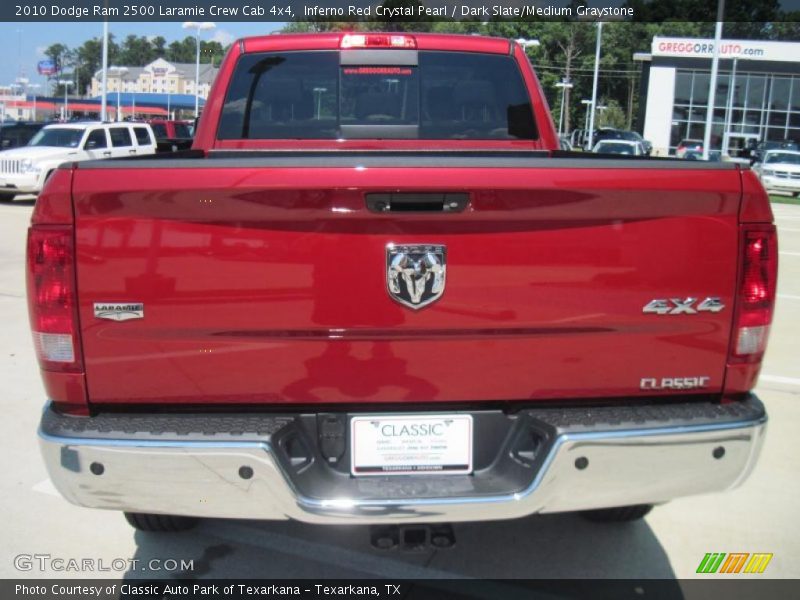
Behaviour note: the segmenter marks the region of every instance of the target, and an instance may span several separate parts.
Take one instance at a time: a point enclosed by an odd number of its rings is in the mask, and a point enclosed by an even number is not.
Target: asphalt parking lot
[[[544,515],[517,521],[455,525],[457,544],[452,549],[414,552],[376,550],[371,547],[366,527],[322,527],[290,522],[208,521],[192,532],[176,535],[150,535],[132,530],[120,514],[74,507],[61,499],[50,483],[40,459],[35,433],[44,396],[30,339],[24,293],[24,237],[33,202],[0,203],[0,320],[6,333],[0,339],[0,375],[4,385],[0,492],[0,578],[65,576],[56,570],[17,571],[14,558],[21,554],[48,554],[53,557],[101,559],[110,565],[113,560],[135,558],[143,565],[152,558],[193,559],[194,571],[181,574],[190,577],[340,578],[344,577],[429,578],[485,577],[490,578],[691,578],[706,552],[769,552],[775,554],[763,577],[800,578],[800,521],[797,510],[800,488],[796,458],[800,451],[800,206],[774,205],[780,233],[780,282],[775,323],[758,391],[770,414],[769,429],[761,459],[753,475],[741,488],[727,493],[682,499],[657,508],[643,521],[619,526],[589,523],[574,515]],[[174,575],[140,569],[65,574],[74,577],[154,577]]]

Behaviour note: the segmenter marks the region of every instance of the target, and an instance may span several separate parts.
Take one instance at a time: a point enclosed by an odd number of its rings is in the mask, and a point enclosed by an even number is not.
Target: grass
[[[777,195],[770,195],[771,202],[781,204],[785,204],[800,205],[800,198],[796,198],[791,196]]]

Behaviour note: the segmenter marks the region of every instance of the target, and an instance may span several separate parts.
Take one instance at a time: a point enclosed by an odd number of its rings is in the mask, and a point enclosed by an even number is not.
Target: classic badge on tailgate
[[[446,275],[446,249],[445,245],[427,244],[403,245],[389,244],[386,249],[387,285],[390,296],[399,303],[416,310],[424,307],[438,300],[444,292]]]

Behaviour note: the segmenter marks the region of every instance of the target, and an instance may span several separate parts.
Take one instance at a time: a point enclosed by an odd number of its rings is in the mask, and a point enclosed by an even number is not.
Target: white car
[[[628,155],[633,156],[646,156],[647,153],[642,142],[618,139],[612,139],[599,141],[594,147],[592,151],[595,153]]]
[[[763,186],[768,192],[773,191],[787,192],[791,193],[796,197],[800,195],[800,152],[787,150],[775,149],[766,152],[762,163],[757,163],[754,167],[761,180]]]
[[[156,153],[156,141],[150,126],[144,123],[124,123],[80,122],[49,125],[41,129],[30,141],[28,145],[0,152],[0,196],[7,200],[18,194],[38,194],[51,173],[62,163],[150,154]]]

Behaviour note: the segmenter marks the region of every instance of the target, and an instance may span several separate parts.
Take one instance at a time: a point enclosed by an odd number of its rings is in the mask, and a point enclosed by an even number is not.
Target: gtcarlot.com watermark
[[[42,572],[87,573],[140,571],[167,572],[185,572],[194,570],[194,559],[153,558],[146,560],[131,558],[87,558],[61,557],[48,554],[19,554],[14,557],[14,566],[17,570],[26,572],[35,571]]]

